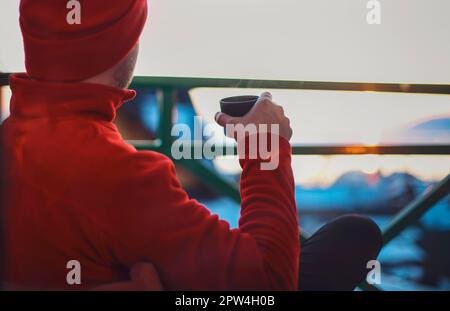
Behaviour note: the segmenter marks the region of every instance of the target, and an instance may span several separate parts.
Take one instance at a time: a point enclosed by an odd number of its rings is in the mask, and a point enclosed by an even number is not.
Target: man
[[[289,141],[293,133],[282,108],[273,102],[269,93],[264,93],[253,109],[243,118],[235,118],[219,113],[216,117],[218,124],[279,124],[279,166],[274,170],[261,170],[262,159],[240,159],[242,168],[241,187],[242,202],[239,229],[233,230],[199,203],[189,198],[178,182],[173,163],[165,156],[152,152],[139,152],[124,142],[113,122],[117,109],[135,96],[135,91],[128,90],[138,53],[138,41],[147,16],[147,0],[123,0],[112,3],[107,0],[94,0],[83,2],[81,24],[68,24],[66,18],[67,10],[64,2],[22,0],[20,23],[24,40],[27,73],[12,75],[10,82],[12,92],[11,115],[3,126],[7,169],[6,234],[6,280],[9,284],[36,289],[88,289],[118,282],[127,282],[135,267],[147,263],[153,263],[165,290],[296,290],[299,286],[303,289],[351,289],[363,279],[367,260],[374,259],[379,251],[380,238],[378,228],[369,220],[355,216],[342,218],[326,226],[304,244],[299,278],[299,236]],[[73,284],[67,280],[67,263],[74,260],[80,263],[80,281]],[[339,271],[339,263],[345,267],[344,272]],[[144,269],[149,277],[155,274]]]

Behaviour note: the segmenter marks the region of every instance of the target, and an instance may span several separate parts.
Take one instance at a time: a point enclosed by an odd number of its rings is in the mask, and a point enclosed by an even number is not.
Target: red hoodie
[[[172,161],[164,155],[153,152],[139,152],[125,142],[112,122],[120,105],[134,97],[136,92],[99,85],[35,82],[24,75],[16,75],[11,78],[12,93],[11,115],[3,125],[7,171],[6,238],[6,266],[7,282],[34,289],[84,289],[103,284],[127,279],[130,267],[137,262],[152,262],[156,268],[166,290],[237,290],[241,289],[264,290],[293,290],[297,289],[299,250],[299,236],[289,142],[281,139],[279,168],[273,171],[260,170],[260,160],[240,160],[243,171],[241,179],[242,208],[238,229],[230,230],[228,223],[211,214],[204,206],[189,198],[178,182]],[[81,285],[68,285],[66,263],[71,260],[78,260],[81,265]]]

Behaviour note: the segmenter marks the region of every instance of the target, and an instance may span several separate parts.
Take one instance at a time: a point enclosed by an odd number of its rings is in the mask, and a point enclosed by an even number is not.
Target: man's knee
[[[347,240],[351,244],[357,246],[363,250],[366,250],[368,256],[376,257],[381,249],[382,245],[382,234],[380,229],[376,223],[371,219],[367,217],[353,214],[345,215],[338,218],[334,221],[334,225],[338,227],[342,238]]]
[[[300,271],[299,288],[310,290],[351,290],[357,286],[364,278],[368,272],[366,268],[369,261],[377,258],[382,245],[382,236],[379,227],[369,218],[357,215],[344,215],[332,221],[324,226],[309,239],[304,244],[300,258]]]

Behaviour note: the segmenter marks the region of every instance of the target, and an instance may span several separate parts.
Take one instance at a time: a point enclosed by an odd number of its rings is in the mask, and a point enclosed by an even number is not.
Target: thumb
[[[220,126],[224,127],[228,124],[232,124],[236,123],[236,118],[222,112],[217,112],[215,116],[215,120]]]

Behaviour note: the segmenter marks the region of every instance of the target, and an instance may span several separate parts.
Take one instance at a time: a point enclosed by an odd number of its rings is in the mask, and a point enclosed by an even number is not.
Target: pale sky
[[[400,135],[402,131],[415,125],[431,119],[445,117],[450,118],[450,96],[442,95],[395,93],[355,92],[303,90],[268,90],[272,93],[274,101],[283,106],[286,114],[291,120],[294,135],[292,141],[299,144],[313,145],[342,144],[358,144],[373,145],[381,143],[388,144],[450,144],[450,128],[446,135],[438,132],[423,137]],[[190,91],[194,106],[207,121],[213,122],[214,116],[218,109],[218,103],[221,98],[241,93],[259,95],[264,90],[250,89],[211,89],[201,88]]]
[[[141,41],[142,47],[137,73],[141,75],[189,76],[284,79],[316,81],[396,82],[407,83],[450,83],[450,42],[448,38],[450,31],[450,0],[380,0],[382,7],[382,25],[367,25],[367,0],[151,0],[149,19]],[[1,0],[0,5],[0,71],[23,71],[23,59],[18,22],[17,0]]]

